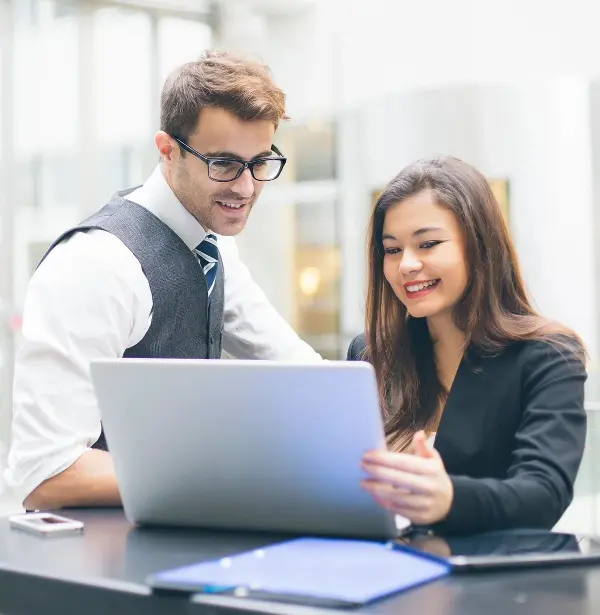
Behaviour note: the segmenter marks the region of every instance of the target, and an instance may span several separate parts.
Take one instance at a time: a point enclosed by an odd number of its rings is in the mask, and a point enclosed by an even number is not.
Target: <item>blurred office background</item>
[[[587,342],[591,358],[589,395],[590,441],[569,524],[600,530],[595,494],[600,493],[600,472],[594,472],[595,410],[600,394],[595,375],[599,347],[600,173],[600,4],[592,0],[548,2],[541,0],[430,0],[169,0],[0,0],[0,442],[5,452],[9,437],[12,361],[19,342],[20,313],[28,279],[48,244],[63,230],[104,204],[114,191],[142,183],[158,161],[152,140],[158,126],[159,92],[168,71],[211,47],[240,51],[264,59],[287,94],[289,121],[278,130],[276,144],[290,159],[282,177],[265,190],[238,242],[241,254],[267,295],[302,336],[327,358],[343,358],[350,338],[362,330],[366,225],[375,195],[404,165],[422,156],[451,153],[473,163],[487,175],[505,211],[529,288],[539,310],[572,326]]]

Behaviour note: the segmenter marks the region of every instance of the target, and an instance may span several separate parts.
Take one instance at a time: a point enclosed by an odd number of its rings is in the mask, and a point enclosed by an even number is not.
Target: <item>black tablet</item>
[[[483,571],[500,569],[600,563],[600,536],[559,533],[536,529],[519,529],[517,530],[496,531],[468,536],[443,536],[428,532],[416,532],[396,540],[397,544],[425,553],[448,562],[453,572]]]

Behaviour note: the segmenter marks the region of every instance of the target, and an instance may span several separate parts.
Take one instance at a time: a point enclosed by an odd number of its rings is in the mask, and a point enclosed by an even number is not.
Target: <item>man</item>
[[[320,356],[299,339],[268,302],[239,259],[233,237],[242,230],[265,182],[277,179],[286,161],[273,143],[274,132],[284,116],[284,96],[271,79],[266,66],[220,53],[210,52],[198,61],[184,65],[167,79],[161,95],[161,129],[154,138],[161,162],[143,186],[115,195],[107,206],[59,238],[50,248],[30,282],[23,315],[24,344],[17,357],[15,369],[13,431],[5,480],[23,498],[26,508],[41,509],[75,506],[119,505],[120,498],[111,458],[102,435],[100,417],[89,373],[91,360],[107,357],[219,358],[222,349],[239,358],[320,360]]]

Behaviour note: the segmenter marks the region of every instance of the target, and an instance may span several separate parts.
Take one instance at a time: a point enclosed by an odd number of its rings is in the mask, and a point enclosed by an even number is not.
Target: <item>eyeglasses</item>
[[[250,161],[246,161],[235,158],[225,157],[208,157],[200,153],[179,138],[172,136],[181,147],[204,162],[207,166],[209,179],[218,182],[228,182],[236,180],[248,168],[253,178],[258,181],[271,181],[277,179],[286,163],[287,159],[273,144],[271,148],[278,156],[261,157]]]

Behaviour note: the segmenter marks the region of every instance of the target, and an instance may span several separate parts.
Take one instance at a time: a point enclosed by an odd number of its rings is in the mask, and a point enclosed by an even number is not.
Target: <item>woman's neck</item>
[[[430,335],[434,344],[434,350],[437,360],[445,363],[449,361],[457,360],[459,363],[464,353],[466,338],[465,334],[457,328],[452,319],[451,314],[426,319]]]
[[[446,317],[440,317],[433,319],[427,319],[428,328],[433,344],[435,362],[438,378],[447,395],[450,391],[464,354],[466,337],[453,323],[451,316]],[[437,430],[437,426],[444,408],[446,400],[446,394],[439,401],[439,406],[435,421],[432,427],[433,431]]]

